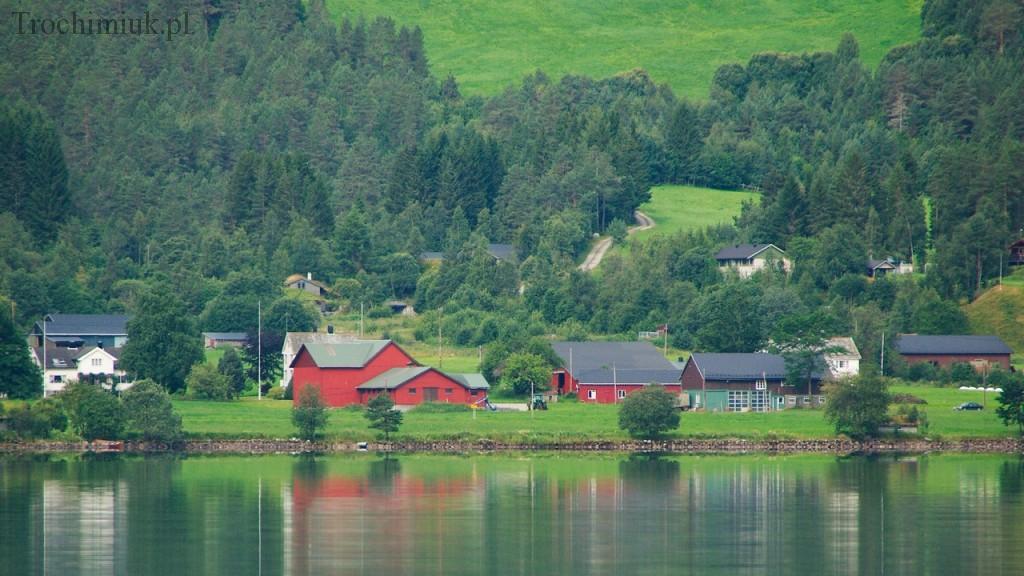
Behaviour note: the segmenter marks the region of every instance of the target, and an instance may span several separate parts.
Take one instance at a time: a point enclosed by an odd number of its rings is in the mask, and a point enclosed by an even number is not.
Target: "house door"
[[[424,388],[424,402],[436,402],[438,398],[438,388]]]

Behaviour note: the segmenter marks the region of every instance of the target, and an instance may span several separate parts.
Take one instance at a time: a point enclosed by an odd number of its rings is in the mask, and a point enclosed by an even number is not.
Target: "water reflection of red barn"
[[[363,528],[368,524],[378,524],[378,532],[388,534],[386,550],[405,550],[417,543],[420,529],[416,522],[420,511],[441,511],[465,505],[465,500],[482,497],[484,483],[475,476],[428,478],[396,474],[388,478],[376,479],[372,476],[332,476],[311,479],[295,478],[291,488],[291,545],[294,573],[320,573],[322,567],[312,565],[324,546],[352,545],[356,538],[365,535]],[[400,559],[408,555],[395,554],[378,560],[385,563],[395,562],[395,572],[401,572]],[[346,573],[345,566],[335,566],[334,573]]]

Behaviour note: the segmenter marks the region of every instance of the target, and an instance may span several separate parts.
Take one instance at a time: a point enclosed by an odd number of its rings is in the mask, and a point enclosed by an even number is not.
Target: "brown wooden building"
[[[901,335],[896,342],[895,347],[904,360],[910,364],[926,362],[948,370],[954,363],[970,363],[978,369],[985,365],[998,365],[1007,370],[1010,369],[1011,350],[997,335]]]

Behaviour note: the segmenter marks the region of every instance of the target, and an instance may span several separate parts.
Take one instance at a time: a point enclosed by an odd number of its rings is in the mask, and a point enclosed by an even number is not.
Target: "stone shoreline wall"
[[[1012,438],[945,440],[914,439],[876,439],[861,442],[843,439],[791,440],[698,439],[652,441],[587,441],[554,443],[474,441],[401,441],[388,443],[369,442],[365,449],[372,452],[440,453],[480,453],[504,451],[632,452],[654,452],[684,454],[739,454],[754,453],[777,454],[815,453],[826,454],[960,452],[965,453],[1007,453],[1024,454],[1024,440]],[[189,440],[170,444],[139,442],[59,442],[49,441],[0,443],[0,453],[77,453],[93,452],[219,454],[275,454],[308,452],[337,453],[360,451],[359,444],[352,442],[308,442],[292,439],[251,439],[247,440]]]

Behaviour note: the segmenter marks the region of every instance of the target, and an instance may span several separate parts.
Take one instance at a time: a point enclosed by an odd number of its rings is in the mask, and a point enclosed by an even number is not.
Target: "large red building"
[[[300,392],[305,386],[312,385],[318,387],[325,402],[334,407],[366,403],[380,393],[388,393],[397,405],[410,405],[425,402],[475,403],[485,397],[490,386],[480,374],[449,374],[430,367],[422,366],[400,347],[391,340],[353,340],[339,343],[307,343],[302,346],[291,362],[293,397],[297,401]]]
[[[908,364],[921,363],[929,363],[937,367],[947,369],[957,363],[969,363],[978,370],[985,366],[999,366],[1006,370],[1010,370],[1012,350],[996,335],[916,335],[906,334],[899,336],[895,344],[897,351]]]
[[[647,342],[553,342],[554,353],[562,360],[561,366],[553,371],[549,389],[558,394],[576,393],[580,401],[595,403],[616,403],[631,393],[648,385],[660,385],[673,394],[681,393],[680,380],[681,370],[668,361],[654,346]]]

